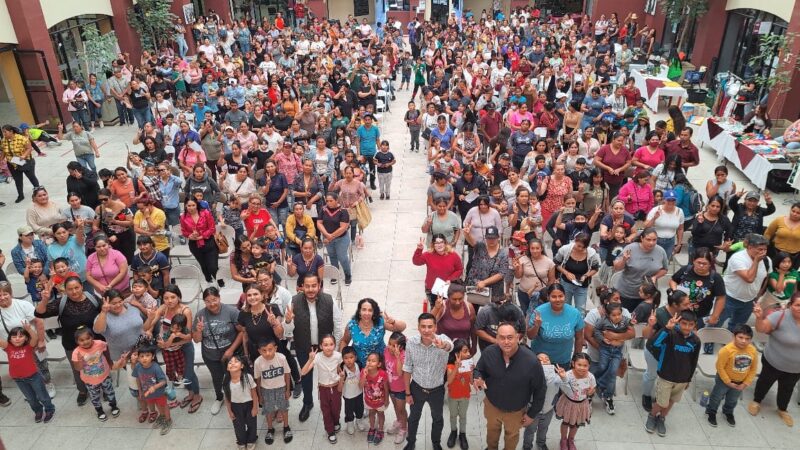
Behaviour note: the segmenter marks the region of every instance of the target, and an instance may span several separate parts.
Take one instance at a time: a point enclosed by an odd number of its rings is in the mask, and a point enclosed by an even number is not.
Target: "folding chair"
[[[628,369],[625,374],[624,383],[624,392],[626,396],[628,393],[628,389],[629,375],[631,370],[635,370],[638,372],[644,372],[646,369],[646,362],[644,352],[648,350],[644,348],[640,349],[632,348],[629,345],[628,352],[628,360],[629,362]],[[642,333],[647,324],[638,323],[634,325],[635,338],[643,338]]]
[[[171,243],[172,247],[170,251],[170,258],[174,258],[177,259],[179,263],[182,263],[181,258],[187,259],[193,257],[189,249],[188,240],[186,244],[180,244],[180,238],[181,234],[180,225],[175,225],[171,227],[172,238]]]
[[[49,362],[58,362],[66,360],[67,356],[60,339],[48,339],[45,333],[47,357],[45,359]],[[57,317],[52,317],[44,319],[44,325],[45,331],[50,330],[54,330],[61,327]]]
[[[725,345],[732,341],[733,335],[728,329],[716,327],[706,327],[697,331],[697,335],[700,340],[702,345],[709,344],[720,344]],[[701,353],[698,362],[696,371],[708,378],[713,378],[717,375],[716,364],[717,357],[716,353],[709,355]],[[697,382],[693,379],[692,399],[696,401]]]
[[[198,267],[193,265],[178,264],[171,267],[170,272],[170,277],[175,280],[176,284],[180,287],[183,295],[181,303],[188,305],[200,298],[202,291],[202,282],[204,279],[202,273]]]
[[[11,286],[13,294],[12,297],[20,300],[29,299],[29,294],[27,290],[27,285],[25,284],[23,276],[19,273],[13,263],[13,261],[6,266],[5,273],[6,277]]]
[[[279,265],[276,265],[274,273],[280,277],[284,286],[288,288],[288,286],[286,283],[289,277],[288,272],[288,270],[282,265],[277,264]]]
[[[342,289],[343,278],[339,269],[329,264],[325,264],[323,268],[324,273],[323,278],[325,288],[326,287],[332,287],[333,285],[332,280],[336,280],[336,291],[335,300],[340,308],[340,310],[343,306]]]

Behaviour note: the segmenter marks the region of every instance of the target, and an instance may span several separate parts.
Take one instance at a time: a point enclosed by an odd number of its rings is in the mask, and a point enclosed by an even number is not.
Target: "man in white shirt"
[[[746,323],[751,315],[755,301],[762,295],[766,286],[766,280],[770,269],[767,254],[768,241],[764,236],[752,233],[745,238],[745,249],[736,253],[730,258],[727,269],[723,275],[726,291],[725,307],[719,321],[719,327],[729,318],[728,329],[732,331],[737,325]]]
[[[210,61],[214,61],[217,53],[216,47],[210,43],[209,38],[205,38],[202,45],[198,46],[198,52],[204,52],[206,59]]]

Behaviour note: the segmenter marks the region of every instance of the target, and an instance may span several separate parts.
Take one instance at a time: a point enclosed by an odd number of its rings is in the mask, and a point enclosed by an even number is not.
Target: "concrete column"
[[[36,80],[45,80],[43,86],[36,87],[40,92],[31,95],[30,106],[34,113],[36,120],[52,119],[58,116],[56,107],[60,109],[65,120],[71,121],[66,105],[61,102],[64,89],[62,83],[55,51],[49,35],[42,8],[40,2],[27,0],[6,0],[8,10],[14,12],[10,18],[16,34],[19,50],[41,50],[47,63],[49,74],[39,59],[25,57],[24,64],[24,73],[29,82]],[[53,105],[52,94],[48,92],[51,88],[47,82],[48,75],[52,78],[55,91],[56,105]],[[34,60],[37,64],[32,64]]]

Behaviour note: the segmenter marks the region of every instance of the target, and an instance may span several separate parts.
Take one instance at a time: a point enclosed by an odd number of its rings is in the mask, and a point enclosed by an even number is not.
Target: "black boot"
[[[469,447],[467,437],[465,433],[460,433],[459,436],[459,442],[461,450],[468,450]]]
[[[452,431],[451,431],[447,440],[447,447],[452,449],[455,445],[458,433],[456,433],[458,432],[454,430]]]
[[[644,410],[648,412],[650,412],[652,408],[652,397],[650,396],[643,395],[642,398],[642,405]]]

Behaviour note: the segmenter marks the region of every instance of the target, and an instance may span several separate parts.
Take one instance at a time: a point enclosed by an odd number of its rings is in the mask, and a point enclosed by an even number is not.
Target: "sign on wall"
[[[354,0],[354,11],[353,16],[365,16],[369,15],[369,10],[370,10],[369,6],[370,0]]]
[[[183,5],[184,23],[187,24],[193,24],[196,20],[194,6],[192,3]]]

